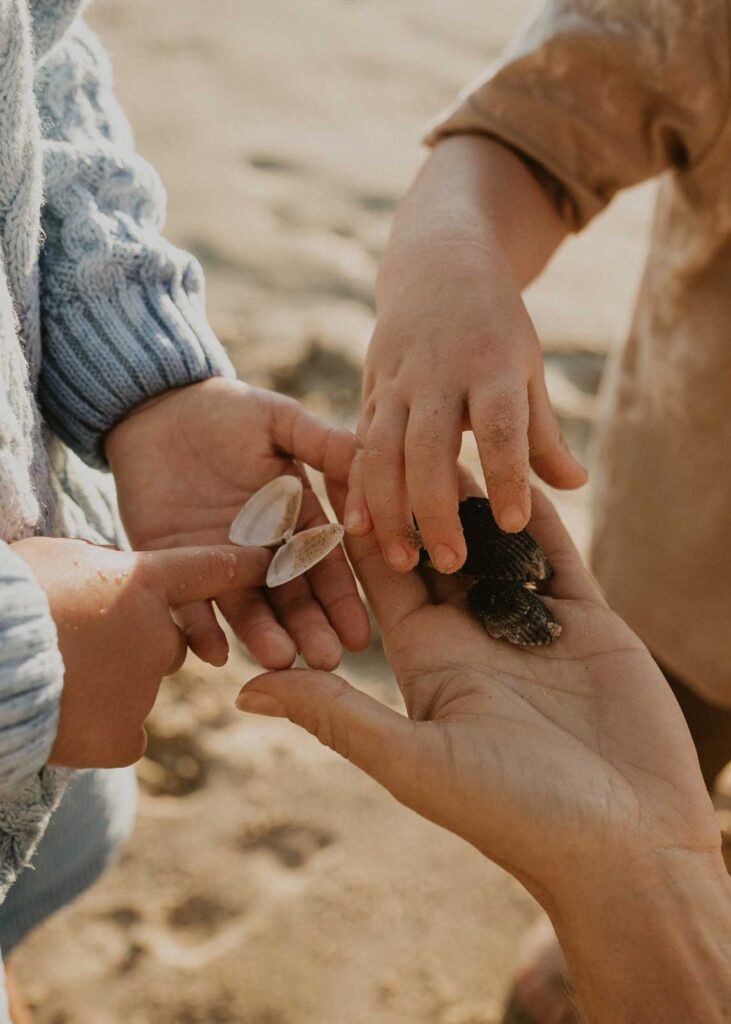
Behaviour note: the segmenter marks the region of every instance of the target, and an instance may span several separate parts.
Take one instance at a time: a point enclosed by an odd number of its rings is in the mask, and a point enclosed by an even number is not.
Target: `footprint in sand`
[[[238,838],[237,845],[242,852],[249,853],[259,851],[270,852],[282,866],[291,869],[301,868],[320,850],[329,846],[337,839],[334,834],[320,827],[289,822],[279,822],[260,825],[248,826]]]
[[[208,768],[207,757],[194,737],[186,733],[166,733],[158,730],[149,722],[146,727],[148,736],[148,744],[145,756],[138,766],[138,775],[147,793],[154,796],[163,796],[184,797],[196,791],[204,786],[207,778]]]
[[[241,911],[238,907],[223,903],[212,897],[201,894],[193,894],[170,909],[167,915],[167,920],[170,927],[177,931],[183,931],[197,938],[203,938],[218,932],[222,925],[234,918],[241,917]]]
[[[304,169],[297,163],[287,158],[273,154],[263,153],[256,153],[254,154],[246,154],[244,157],[245,162],[254,169],[273,173],[283,174],[302,173]]]

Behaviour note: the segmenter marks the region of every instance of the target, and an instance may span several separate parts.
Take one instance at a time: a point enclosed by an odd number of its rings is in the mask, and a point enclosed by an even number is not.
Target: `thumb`
[[[327,746],[361,769],[386,788],[399,800],[405,801],[408,782],[415,778],[414,762],[417,750],[417,724],[356,689],[340,677],[327,672],[294,669],[263,674],[251,680],[241,691],[236,701],[237,709],[251,713],[286,718],[303,728]]]
[[[272,554],[264,548],[216,545],[162,550],[144,553],[138,556],[145,563],[155,585],[161,588],[169,604],[174,607],[196,601],[206,600],[234,590],[250,587],[259,587],[263,585]]]

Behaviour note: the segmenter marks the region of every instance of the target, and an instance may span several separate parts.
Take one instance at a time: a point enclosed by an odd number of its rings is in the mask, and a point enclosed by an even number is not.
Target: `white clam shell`
[[[311,528],[294,535],[276,553],[268,569],[266,583],[268,587],[279,587],[305,573],[334,549],[342,540],[344,533],[342,526],[334,523]]]
[[[287,474],[273,480],[255,493],[241,509],[232,523],[228,537],[232,543],[242,546],[253,546],[276,547],[290,538],[295,530],[301,509],[303,494],[303,485],[299,478]]]

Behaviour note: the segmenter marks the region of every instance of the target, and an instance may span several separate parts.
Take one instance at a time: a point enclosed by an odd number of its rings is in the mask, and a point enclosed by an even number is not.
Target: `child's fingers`
[[[470,394],[469,401],[470,422],[477,443],[492,509],[499,526],[507,532],[516,532],[526,527],[530,515],[529,464],[528,437],[529,410],[527,393],[524,385],[510,382],[500,386],[494,386]]]
[[[353,536],[365,536],[374,528],[365,496],[364,469],[364,454],[362,449],[358,449],[351,465],[348,484],[348,493],[345,507],[343,524],[347,532]]]
[[[366,497],[380,546],[384,556],[394,570],[404,572],[414,568],[419,555],[411,539],[413,524],[407,496],[404,463],[404,442],[408,413],[404,404],[383,402],[377,407],[365,441],[364,456],[364,480]]]
[[[175,614],[175,620],[183,631],[189,648],[202,660],[218,668],[226,663],[228,655],[228,644],[226,637],[217,620],[210,601],[204,601],[182,606]]]
[[[462,406],[461,400],[440,402],[438,398],[433,402],[421,401],[410,410],[405,442],[405,468],[409,498],[422,540],[435,567],[443,573],[455,572],[463,563],[466,557],[466,548],[458,513],[459,493],[457,462],[461,445],[461,428]]]
[[[530,448],[530,463],[535,472],[549,485],[561,489],[571,489],[579,487],[586,483],[588,475],[586,470],[574,457],[569,450],[562,436],[556,415],[551,405],[542,371],[539,371],[529,383],[530,420],[528,430],[528,436]]]
[[[229,591],[263,584],[268,566],[272,557],[271,552],[259,547],[239,547],[232,545],[213,545],[198,547],[185,547],[159,550],[141,553],[136,556],[139,566],[148,576],[151,582],[161,588],[167,601],[172,607],[216,597]]]
[[[237,637],[248,649],[252,657],[265,668],[272,670],[288,668],[292,665],[297,654],[296,645],[278,620],[274,611],[262,592],[256,589],[249,589],[226,594],[218,598],[216,603]]]

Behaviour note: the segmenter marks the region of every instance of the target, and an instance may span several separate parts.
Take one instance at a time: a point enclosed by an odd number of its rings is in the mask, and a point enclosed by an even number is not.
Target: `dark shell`
[[[561,626],[534,592],[520,584],[482,579],[473,584],[467,595],[467,601],[470,611],[479,618],[488,634],[497,639],[503,638],[514,644],[530,646],[549,645],[561,632]]]
[[[537,583],[548,579],[553,575],[553,571],[542,549],[526,530],[509,534],[502,531],[495,521],[488,499],[473,497],[462,501],[458,509],[468,551],[467,559],[460,573],[475,577]]]
[[[533,646],[550,644],[561,632],[560,625],[534,591],[535,586],[551,578],[553,570],[542,549],[527,531],[509,534],[502,531],[494,519],[488,498],[471,497],[460,502],[459,513],[468,552],[466,562],[457,575],[468,577],[475,581],[468,591],[467,601],[469,609],[482,623],[486,631],[495,638],[503,638],[514,644]],[[427,552],[421,550],[421,564],[429,564]]]

